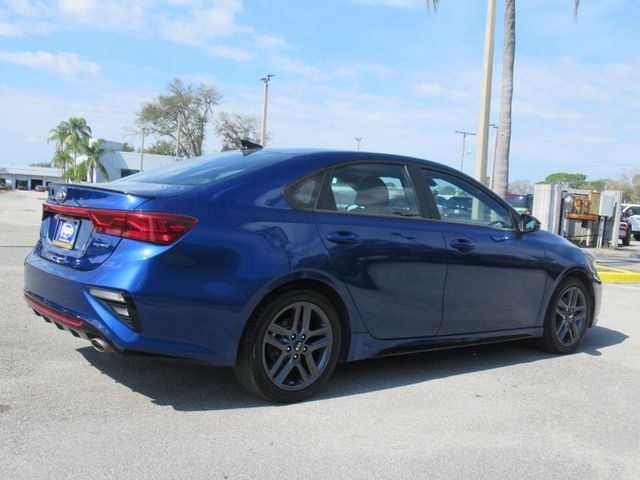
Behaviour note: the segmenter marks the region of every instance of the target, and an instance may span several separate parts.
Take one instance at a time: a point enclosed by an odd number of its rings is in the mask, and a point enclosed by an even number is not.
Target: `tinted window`
[[[334,169],[330,187],[331,203],[327,208],[343,212],[355,214],[418,216],[419,212],[413,188],[405,168],[400,165],[371,163],[373,164],[354,164]]]
[[[273,163],[283,158],[283,154],[275,152],[248,152],[232,151],[199,157],[178,162],[143,172],[115,181],[120,183],[127,182],[136,182],[187,185],[203,185],[210,184],[223,179]]]
[[[437,210],[437,217],[448,222],[471,224],[496,228],[512,228],[512,222],[508,210],[490,196],[476,186],[454,176],[423,169],[423,173],[429,188],[428,192]]]
[[[290,203],[296,208],[303,209],[314,209],[321,187],[323,177],[323,173],[320,172],[297,182],[287,189],[285,194]]]

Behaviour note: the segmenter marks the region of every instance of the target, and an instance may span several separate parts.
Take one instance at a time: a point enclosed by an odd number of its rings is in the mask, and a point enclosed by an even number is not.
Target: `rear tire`
[[[341,329],[336,309],[328,299],[313,290],[301,289],[285,292],[258,309],[249,321],[239,347],[238,356],[234,372],[239,382],[250,392],[267,400],[280,403],[290,403],[302,401],[314,395],[326,382],[333,372],[340,356],[341,338]]]
[[[543,349],[556,354],[570,354],[577,350],[590,324],[592,316],[592,309],[589,292],[585,284],[576,278],[570,277],[562,282],[556,290],[552,298],[545,318],[544,331],[541,341]]]

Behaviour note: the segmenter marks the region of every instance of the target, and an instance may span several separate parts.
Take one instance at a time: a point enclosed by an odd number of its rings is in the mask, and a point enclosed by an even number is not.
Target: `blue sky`
[[[0,139],[2,164],[24,164],[50,160],[54,147],[45,143],[49,129],[70,116],[84,116],[97,136],[140,145],[133,132],[134,113],[142,103],[160,93],[172,78],[215,84],[224,98],[217,110],[260,115],[262,103],[261,75],[271,73],[269,128],[273,146],[355,149],[354,137],[363,137],[361,149],[412,155],[459,167],[462,140],[455,130],[477,131],[486,1],[482,0],[441,0],[437,15],[427,11],[423,0],[126,0],[0,0]],[[517,5],[517,41],[510,179],[540,180],[553,171],[583,172],[592,178],[611,177],[624,170],[640,169],[640,2],[633,0],[583,1],[577,22],[573,18],[573,0],[518,0]],[[501,72],[503,2],[498,1],[492,120],[497,123]],[[476,147],[472,139],[464,170],[472,174]],[[211,127],[206,150],[215,152],[221,145]]]

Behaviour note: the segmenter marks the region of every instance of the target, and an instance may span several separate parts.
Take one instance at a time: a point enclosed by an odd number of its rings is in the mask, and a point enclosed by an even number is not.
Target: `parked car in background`
[[[596,324],[602,287],[592,258],[560,236],[540,230],[540,223],[528,214],[520,215],[486,186],[454,169],[425,160],[385,154],[313,150],[250,149],[199,157],[98,185],[54,184],[44,205],[39,241],[25,260],[25,300],[37,315],[78,337],[89,340],[97,351],[155,354],[196,359],[216,365],[233,367],[240,384],[255,394],[275,402],[298,402],[316,393],[329,378],[338,362],[488,342],[538,338],[545,349],[558,354],[575,353],[588,329]]]
[[[631,225],[631,231],[635,240],[640,241],[640,204],[622,204],[622,216],[628,219]]]
[[[518,194],[507,194],[505,199],[518,213],[523,214],[525,213],[531,215],[533,203],[533,194],[520,195]]]
[[[620,220],[619,233],[619,238],[622,242],[623,246],[629,246],[632,234],[632,228],[631,223],[628,217],[621,216]]]
[[[35,191],[38,192],[44,192],[46,191],[46,187],[42,185],[38,185],[35,187]]]

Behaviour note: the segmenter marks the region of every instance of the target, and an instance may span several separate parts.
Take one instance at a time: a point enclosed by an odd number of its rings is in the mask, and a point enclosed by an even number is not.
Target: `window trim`
[[[352,160],[336,163],[326,167],[323,186],[316,204],[315,212],[348,215],[352,217],[370,217],[390,219],[415,220],[423,220],[427,219],[425,206],[421,201],[416,185],[410,170],[410,164],[400,161],[362,158],[364,159]],[[407,179],[410,183],[413,190],[418,212],[417,216],[411,216],[395,215],[391,214],[387,215],[376,213],[353,213],[338,211],[335,202],[331,188],[331,184],[334,170],[358,164],[376,164],[391,165],[401,167],[404,171]]]
[[[520,219],[516,211],[505,201],[494,192],[476,180],[459,173],[435,167],[414,165],[416,169],[414,173],[421,187],[421,191],[425,198],[427,205],[431,204],[426,198],[430,194],[435,205],[436,201],[431,194],[430,189],[421,171],[424,170],[451,177],[475,187],[505,209],[513,225],[508,228],[493,230],[518,231],[517,225]],[[455,222],[440,218],[430,209],[431,214],[428,219],[434,221],[451,224],[482,228],[494,229],[485,225],[471,223]]]
[[[327,169],[323,168],[314,171],[308,174],[288,185],[284,188],[282,194],[284,198],[291,206],[294,210],[301,211],[315,211],[322,193],[322,191],[327,175]],[[311,206],[307,206],[300,203],[294,196],[293,192],[298,186],[316,175],[321,175],[322,177],[312,192],[312,197],[315,197],[315,200]]]

